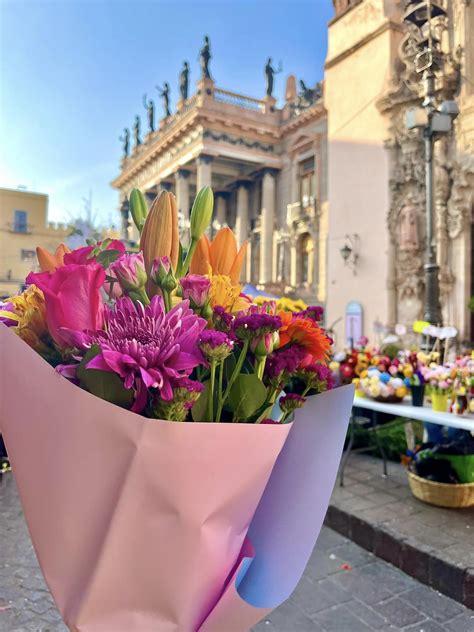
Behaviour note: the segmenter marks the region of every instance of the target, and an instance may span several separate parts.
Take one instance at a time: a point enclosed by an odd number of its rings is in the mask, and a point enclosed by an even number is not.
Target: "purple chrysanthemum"
[[[162,297],[154,296],[149,305],[145,307],[140,303],[135,303],[128,297],[118,299],[113,308],[105,307],[104,331],[71,334],[71,341],[76,346],[83,349],[97,344],[101,351],[88,363],[87,368],[113,372],[118,374],[124,381],[125,388],[134,388],[137,394],[133,410],[140,412],[146,405],[148,388],[156,388],[162,399],[168,401],[173,398],[173,385],[183,377],[188,377],[194,368],[204,361],[198,346],[199,337],[207,323],[190,309],[188,301],[184,301],[175,306],[170,312],[166,313]]]

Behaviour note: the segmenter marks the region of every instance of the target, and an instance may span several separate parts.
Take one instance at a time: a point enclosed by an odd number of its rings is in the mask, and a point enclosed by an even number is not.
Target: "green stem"
[[[135,301],[137,300],[141,302],[142,302],[142,304],[146,306],[150,304],[150,300],[148,296],[144,287],[143,287],[136,291],[131,291],[127,294],[131,299]]]
[[[190,265],[198,242],[196,239],[192,239],[180,272],[181,277],[186,275],[188,271]]]
[[[267,357],[268,356],[265,356],[257,358],[256,365],[256,371],[257,377],[261,380],[263,379],[264,371],[266,363]]]
[[[240,354],[233,372],[228,382],[218,410],[218,417],[220,420],[220,415],[222,411],[222,408],[226,401],[230,393],[231,389],[241,370],[246,357],[248,352],[249,344],[249,340],[243,342],[244,343]]]
[[[171,309],[172,304],[171,303],[171,297],[170,292],[166,291],[167,290],[162,290],[162,292],[165,308],[166,312],[169,312]]]
[[[207,405],[207,409],[208,421],[214,421],[213,417],[214,399],[215,380],[216,366],[216,361],[211,359],[210,374],[210,391],[208,400]]]
[[[222,403],[223,391],[222,393],[223,385],[224,363],[225,362],[221,362],[219,366],[219,375],[218,388],[217,403],[217,407],[216,422],[220,422],[222,409]]]

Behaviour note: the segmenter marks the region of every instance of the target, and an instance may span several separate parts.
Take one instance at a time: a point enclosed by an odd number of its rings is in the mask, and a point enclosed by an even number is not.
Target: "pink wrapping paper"
[[[35,550],[49,588],[66,624],[74,632],[244,632],[278,604],[257,603],[261,596],[241,598],[237,584],[253,580],[247,564],[253,555],[247,533],[255,514],[255,540],[259,542],[259,505],[271,504],[269,514],[283,510],[277,493],[268,484],[269,498],[263,495],[276,461],[293,425],[182,423],[146,419],[91,395],[64,379],[10,330],[0,325],[0,421]],[[338,444],[328,485],[332,489],[348,414],[337,432]],[[310,552],[322,521],[314,532],[306,546]],[[319,512],[324,517],[329,491]],[[288,548],[288,542],[276,543],[277,548]],[[257,573],[257,586],[266,579]]]

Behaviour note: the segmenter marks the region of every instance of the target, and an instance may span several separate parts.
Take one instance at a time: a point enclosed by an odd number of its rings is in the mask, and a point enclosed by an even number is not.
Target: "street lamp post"
[[[431,67],[425,70],[425,99],[423,105],[427,114],[427,124],[423,130],[425,154],[425,178],[426,200],[426,244],[424,270],[425,284],[424,320],[434,324],[441,324],[442,318],[440,300],[439,277],[439,266],[437,262],[437,251],[434,230],[434,188],[433,175],[434,171],[433,154],[435,135],[433,128],[433,114],[436,109],[434,103],[434,86],[435,76]]]
[[[424,142],[426,204],[426,237],[424,270],[425,284],[424,320],[436,325],[441,324],[442,316],[440,303],[439,268],[437,261],[437,248],[434,230],[434,181],[433,177],[434,165],[433,153],[435,140],[442,134],[449,133],[454,119],[458,112],[456,104],[452,101],[444,102],[438,111],[435,101],[435,68],[441,65],[441,53],[438,42],[433,36],[431,20],[436,18],[447,19],[447,14],[441,3],[436,0],[407,0],[404,21],[416,25],[422,37],[418,43],[419,51],[415,58],[415,71],[423,74],[424,88],[424,100],[421,108],[415,108],[407,112],[407,125],[409,129],[422,128]]]

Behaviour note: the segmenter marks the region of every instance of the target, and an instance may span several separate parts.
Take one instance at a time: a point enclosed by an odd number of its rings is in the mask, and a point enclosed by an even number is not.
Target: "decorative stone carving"
[[[419,251],[419,236],[417,212],[415,207],[408,203],[403,206],[399,216],[399,245],[400,251]]]
[[[462,231],[467,229],[474,202],[474,155],[464,155],[459,157],[454,164],[451,174],[451,178],[453,183],[450,197],[447,206],[447,225],[449,238],[454,239],[458,237]]]

